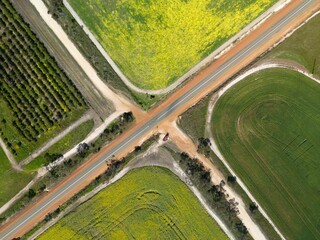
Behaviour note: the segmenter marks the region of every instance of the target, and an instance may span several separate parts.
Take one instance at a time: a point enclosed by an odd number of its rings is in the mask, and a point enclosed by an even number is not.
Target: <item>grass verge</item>
[[[10,163],[1,147],[0,148],[0,206],[3,206],[4,204],[18,193],[20,189],[22,189],[28,182],[32,180],[34,174],[25,171],[19,172],[17,172],[13,169],[12,168]]]
[[[154,135],[143,143],[139,151],[134,151],[130,153],[125,157],[119,160],[112,160],[109,162],[109,166],[107,170],[103,174],[99,176],[87,186],[78,193],[76,194],[70,199],[64,203],[57,209],[52,213],[49,214],[37,225],[22,237],[22,239],[27,239],[31,236],[38,230],[46,225],[50,221],[56,217],[60,214],[61,211],[64,216],[63,210],[72,210],[78,204],[77,200],[92,191],[97,187],[111,179],[125,167],[127,163],[135,157],[142,152],[146,150],[158,139],[158,135]]]
[[[1,206],[13,197],[31,181],[35,175],[35,172],[43,165],[48,163],[45,157],[45,154],[48,153],[52,155],[57,154],[63,153],[85,138],[90,131],[91,131],[94,124],[92,119],[88,121],[83,123],[75,129],[68,134],[62,139],[51,147],[44,153],[35,159],[24,168],[22,172],[17,172],[13,170],[9,161],[4,153],[0,147],[0,205]]]
[[[189,109],[181,115],[181,119],[178,122],[179,127],[192,139],[194,143],[197,143],[199,138],[204,137],[205,131],[205,125],[206,121],[205,117],[207,113],[208,106],[210,98],[206,97],[199,102],[194,106]]]
[[[23,196],[5,212],[0,215],[0,224],[8,218],[12,216],[20,211],[26,206],[37,200],[43,193],[46,188],[50,188],[59,182],[65,177],[67,176],[75,169],[86,160],[94,153],[100,151],[101,147],[108,143],[124,131],[131,123],[134,119],[133,118],[132,113],[125,113],[110,124],[95,142],[90,144],[89,148],[84,152],[78,154],[67,160],[62,164],[58,166],[53,167],[47,174],[40,179],[32,186],[32,191],[36,194],[33,196],[31,196],[27,193]]]
[[[296,62],[307,68],[310,72],[319,76],[320,72],[320,46],[318,43],[318,39],[320,39],[320,15],[318,14],[307,23],[300,28],[295,32],[287,39],[279,45],[264,56],[263,59],[272,59],[274,58],[291,60]]]
[[[38,170],[42,166],[46,165],[55,160],[55,156],[58,156],[66,152],[86,138],[87,135],[91,132],[94,125],[94,121],[93,120],[89,120],[81,124],[70,132],[64,137],[52,146],[44,153],[39,156],[33,160],[29,164],[25,166],[25,170],[30,171],[34,171]]]

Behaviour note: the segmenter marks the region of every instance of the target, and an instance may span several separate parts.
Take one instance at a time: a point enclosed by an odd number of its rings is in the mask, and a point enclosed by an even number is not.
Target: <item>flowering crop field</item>
[[[71,239],[205,239],[220,240],[229,239],[217,224],[205,211],[192,193],[181,180],[167,169],[155,167],[146,167],[133,170],[117,182],[103,190],[62,219],[38,238],[39,240],[44,239],[58,240],[62,239],[66,240]]]
[[[277,1],[275,0],[248,0],[244,1],[232,0],[146,0],[142,1],[130,0],[68,0],[71,5],[90,30],[94,34],[106,51],[130,80],[139,87],[147,89],[160,89],[169,85],[230,38],[238,32]]]

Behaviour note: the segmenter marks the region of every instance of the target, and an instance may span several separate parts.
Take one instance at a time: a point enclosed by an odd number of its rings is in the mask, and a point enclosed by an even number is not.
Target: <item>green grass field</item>
[[[118,239],[216,239],[222,240],[227,238],[214,220],[207,214],[191,191],[172,173],[166,169],[155,167],[147,167],[139,169],[132,170],[125,177],[96,195],[91,199],[77,208],[77,211],[66,216],[42,235],[38,239]]]
[[[26,172],[20,172],[18,173],[13,170],[9,161],[6,156],[1,147],[0,148],[0,207],[4,204],[11,198],[20,190],[32,179],[33,175],[32,173]]]
[[[319,76],[320,72],[320,45],[318,44],[320,37],[320,15],[317,15],[306,24],[296,31],[292,36],[275,48],[270,51],[263,59],[277,58],[284,59],[292,60],[304,66],[311,72]]]
[[[197,144],[199,138],[204,137],[205,133],[205,122],[206,124],[205,115],[206,117],[209,101],[209,97],[206,98],[202,100],[196,105],[189,109],[181,115],[181,119],[179,121],[179,126],[193,141],[193,142]]]
[[[289,239],[320,239],[320,215],[319,194],[320,164],[319,160],[320,152],[320,111],[319,107],[320,97],[320,85],[298,73],[290,70],[273,69],[259,72],[238,83],[219,99],[213,113],[212,130],[218,145],[224,156],[273,220],[283,234]]]
[[[115,1],[111,0],[68,0],[80,17],[124,73],[135,85],[148,89],[160,89],[168,86],[206,56],[262,13],[273,4],[276,0],[245,1],[225,0],[214,1],[210,0],[173,0],[145,1],[139,2],[132,0]]]

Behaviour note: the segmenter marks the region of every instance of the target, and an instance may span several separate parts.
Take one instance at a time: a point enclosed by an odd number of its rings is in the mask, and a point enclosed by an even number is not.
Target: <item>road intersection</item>
[[[310,0],[300,1],[298,0],[291,3],[276,16],[267,22],[245,39],[235,46],[233,52],[232,50],[220,59],[213,63],[213,70],[204,76],[200,74],[174,93],[159,106],[155,109],[150,111],[146,117],[138,122],[122,135],[99,152],[68,177],[55,187],[51,191],[32,206],[27,208],[23,212],[7,222],[0,229],[0,239],[11,239],[22,235],[29,230],[49,212],[53,210],[90,182],[93,179],[105,170],[106,166],[106,161],[114,156],[118,156],[131,150],[142,139],[153,134],[161,124],[165,121],[174,119],[204,96],[215,89],[222,84],[240,69],[252,61],[255,55],[259,55],[276,42],[280,40],[280,36],[286,34],[291,27],[302,23],[305,18],[311,14],[315,7],[316,0]]]

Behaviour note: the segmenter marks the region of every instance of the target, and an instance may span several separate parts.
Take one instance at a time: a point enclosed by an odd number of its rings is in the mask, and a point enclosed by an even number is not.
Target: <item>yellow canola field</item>
[[[253,0],[249,1],[227,0],[147,0],[142,1],[130,0],[68,0],[85,23],[98,39],[102,45],[124,73],[135,85],[147,89],[162,89],[176,80],[196,64],[262,13],[273,4],[276,0]]]
[[[115,183],[109,186],[81,205],[73,212],[63,218],[41,235],[38,239],[62,240],[83,239],[200,239],[223,240],[229,239],[226,235],[220,228],[218,224],[212,219],[189,189],[180,179],[167,169],[156,167],[145,167],[138,169],[132,170],[125,176]]]

